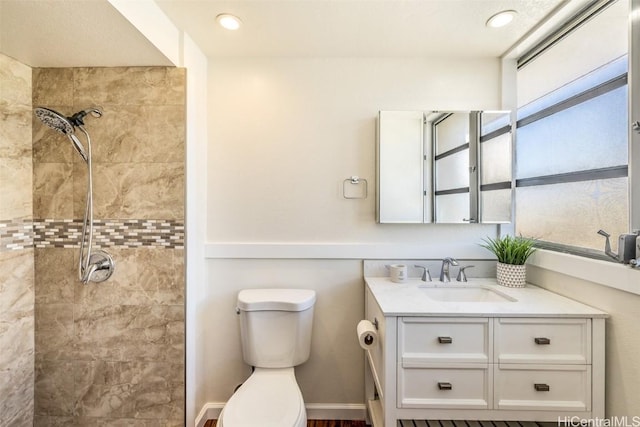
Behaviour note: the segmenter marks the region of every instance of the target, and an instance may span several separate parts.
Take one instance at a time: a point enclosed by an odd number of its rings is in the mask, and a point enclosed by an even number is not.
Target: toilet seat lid
[[[231,427],[280,427],[289,426],[293,427],[299,425],[302,417],[306,418],[303,399],[295,377],[293,368],[273,369],[263,369],[257,368],[250,377],[234,394],[224,407],[223,414],[223,425]]]

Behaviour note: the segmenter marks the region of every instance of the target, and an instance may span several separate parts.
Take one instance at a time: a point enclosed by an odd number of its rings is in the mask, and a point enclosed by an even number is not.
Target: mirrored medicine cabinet
[[[434,111],[380,111],[377,120],[377,179],[376,184],[377,222],[382,223],[507,223],[511,222],[512,178],[512,127],[510,111]]]

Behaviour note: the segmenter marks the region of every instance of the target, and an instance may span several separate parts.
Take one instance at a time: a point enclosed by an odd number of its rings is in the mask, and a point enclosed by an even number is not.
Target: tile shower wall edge
[[[45,127],[36,119],[32,124],[33,174],[33,255],[35,262],[35,426],[64,425],[162,425],[168,427],[184,425],[184,232],[185,69],[170,67],[120,67],[88,68],[33,68],[32,105],[51,108],[66,115],[95,106],[102,107],[103,117],[88,117],[84,124],[92,139],[93,175],[94,247],[108,248],[116,264],[114,274],[106,282],[83,285],[77,279],[78,248],[85,211],[87,168],[66,137]]]

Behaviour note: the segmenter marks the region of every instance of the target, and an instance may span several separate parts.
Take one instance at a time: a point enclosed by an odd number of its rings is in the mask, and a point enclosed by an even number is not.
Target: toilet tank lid
[[[311,308],[314,304],[316,299],[316,295],[315,291],[306,289],[248,289],[239,291],[237,304],[239,309],[243,311],[265,311],[269,310],[282,311],[303,311]]]

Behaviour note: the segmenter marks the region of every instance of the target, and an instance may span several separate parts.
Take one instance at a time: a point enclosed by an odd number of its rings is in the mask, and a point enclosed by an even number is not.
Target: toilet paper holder
[[[373,343],[374,339],[375,338],[370,335],[367,335],[364,339],[364,341],[366,345],[370,345]],[[372,323],[376,330],[377,332],[379,326],[377,318],[373,318],[375,319],[372,322]]]
[[[375,317],[373,321],[364,319],[359,322],[356,329],[360,345],[363,349],[368,350],[372,346],[376,344],[378,337],[379,322]]]

